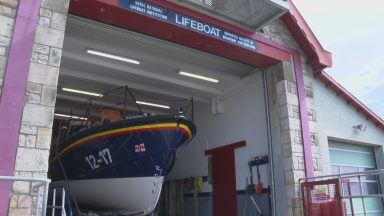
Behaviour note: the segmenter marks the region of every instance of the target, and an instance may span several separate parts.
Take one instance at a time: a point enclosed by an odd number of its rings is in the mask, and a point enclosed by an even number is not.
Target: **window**
[[[376,176],[365,176],[361,178],[362,194],[364,195],[377,194],[379,193],[379,188],[378,181]],[[333,165],[331,166],[332,174],[340,174],[351,173],[362,172],[366,171],[373,170],[373,168],[369,168],[359,167],[347,166]],[[361,195],[361,193],[359,185],[359,180],[356,178],[352,178],[351,181],[351,194],[354,195]]]

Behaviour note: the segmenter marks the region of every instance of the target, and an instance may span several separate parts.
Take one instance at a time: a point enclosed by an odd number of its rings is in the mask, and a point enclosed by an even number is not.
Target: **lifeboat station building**
[[[85,120],[89,125],[100,124],[106,116],[133,115],[139,111],[155,115],[172,115],[183,111],[196,125],[196,137],[175,155],[173,168],[165,175],[160,198],[152,215],[205,215],[209,216],[262,215],[294,216],[307,215],[384,215],[381,170],[384,165],[384,121],[369,109],[327,74],[324,70],[332,66],[332,54],[324,49],[291,0],[37,0],[0,0],[0,216],[14,216],[57,214],[64,208],[66,213],[93,212],[98,214],[104,210],[113,213],[114,209],[87,208],[73,200],[71,188],[62,185],[63,189],[49,181],[50,155],[64,123],[78,124]],[[131,185],[100,185],[89,193],[98,201],[105,199],[102,191]],[[145,151],[144,146],[136,146],[138,152]],[[119,202],[118,198],[108,197],[110,202]],[[131,96],[126,92],[115,89],[128,89]],[[133,202],[138,197],[127,197]],[[147,191],[144,185],[138,191]]]

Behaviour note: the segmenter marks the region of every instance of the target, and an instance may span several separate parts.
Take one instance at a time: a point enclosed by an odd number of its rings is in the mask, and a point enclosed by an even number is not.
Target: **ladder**
[[[47,210],[47,216],[57,216],[55,215],[62,216],[72,216],[73,214],[70,198],[67,188],[64,186],[51,186],[49,189],[48,201]]]

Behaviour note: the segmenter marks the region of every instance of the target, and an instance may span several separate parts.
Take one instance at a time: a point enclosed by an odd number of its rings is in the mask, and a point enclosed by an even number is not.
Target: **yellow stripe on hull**
[[[136,130],[157,129],[165,128],[174,127],[176,128],[178,124],[176,123],[158,123],[160,124],[143,125],[139,126],[135,126],[117,129],[103,132],[91,135],[83,138],[71,144],[65,148],[49,162],[51,163],[53,162],[66,153],[75,148],[85,143],[90,140],[105,136],[107,136],[111,134],[124,133]],[[183,128],[187,133],[190,138],[192,134],[188,126],[187,126],[183,124],[179,124],[179,128]]]

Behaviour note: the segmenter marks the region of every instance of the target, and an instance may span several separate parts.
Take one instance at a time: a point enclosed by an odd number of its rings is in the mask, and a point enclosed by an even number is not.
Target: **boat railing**
[[[31,200],[35,200],[33,205],[31,206],[32,210],[34,216],[46,216],[47,204],[48,193],[50,181],[50,179],[42,178],[21,177],[13,176],[0,176],[0,181],[4,181],[9,182],[11,185],[15,182],[27,182],[32,183],[32,190],[30,194],[28,194],[32,196],[37,198]],[[41,196],[41,191],[42,192],[42,198]]]

